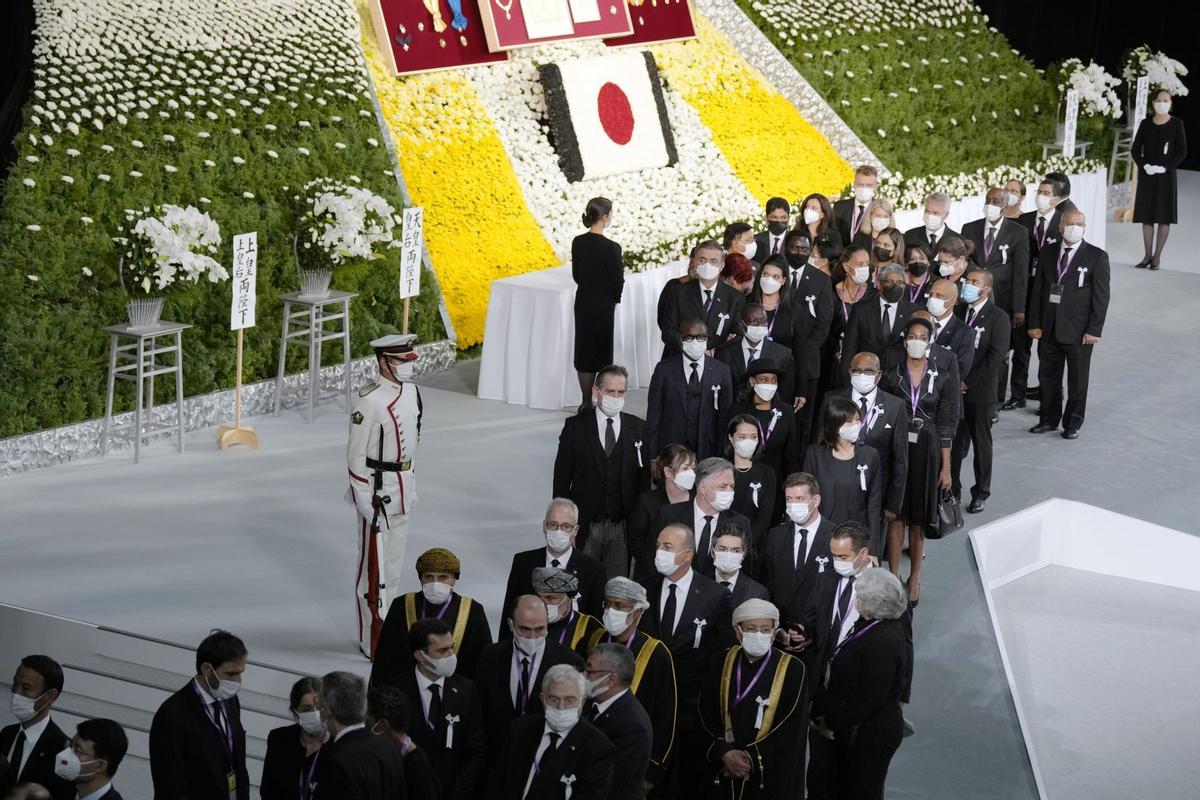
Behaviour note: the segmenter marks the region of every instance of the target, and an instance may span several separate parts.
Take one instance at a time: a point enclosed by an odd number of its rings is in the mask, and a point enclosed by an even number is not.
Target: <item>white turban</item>
[[[618,576],[611,579],[605,584],[605,597],[614,597],[631,601],[635,604],[635,608],[648,608],[649,604],[645,588],[636,582],[627,578]]]
[[[778,627],[780,615],[776,606],[768,601],[757,599],[749,599],[740,604],[733,612],[732,621],[735,626],[745,620],[763,619],[770,619]]]

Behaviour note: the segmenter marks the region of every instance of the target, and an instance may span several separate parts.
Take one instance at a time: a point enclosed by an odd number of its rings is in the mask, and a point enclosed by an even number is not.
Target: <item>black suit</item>
[[[739,572],[731,593],[731,607],[736,609],[740,604],[750,599],[769,600],[769,594],[765,586],[752,578],[743,571]],[[714,578],[721,586],[719,576]]]
[[[561,739],[552,753],[544,753],[527,795],[525,787],[545,730],[545,719],[540,713],[515,720],[504,734],[505,743],[504,756],[498,763],[503,768],[492,782],[493,796],[506,800],[561,800],[565,795],[564,777],[571,781],[571,800],[608,800],[613,780],[615,751],[611,742],[592,724],[582,719]]]
[[[514,667],[514,643],[512,639],[493,643],[483,650],[475,681],[483,717],[489,763],[501,753],[508,730],[513,720],[523,716],[541,714],[543,710],[540,694],[542,678],[549,667],[559,664],[569,664],[582,671],[584,661],[568,647],[547,640],[537,663],[536,673],[530,675],[527,705],[523,711],[515,708],[513,695],[510,688],[510,681]],[[524,654],[518,653],[518,659]]]
[[[1001,218],[998,231],[990,251],[986,253],[985,242],[989,225],[985,219],[974,220],[964,225],[962,235],[964,239],[970,239],[975,245],[974,261],[980,266],[987,268],[993,277],[992,296],[999,307],[1010,313],[1025,313],[1030,266],[1029,233],[1017,220]]]
[[[404,758],[399,746],[388,736],[376,736],[363,727],[343,734],[337,741],[330,740],[322,749],[318,759],[313,800],[400,800],[407,796],[404,774]]]
[[[892,306],[890,331],[885,334],[882,323],[884,302],[881,294],[854,304],[851,308],[843,342],[840,369],[843,374],[842,384],[847,383],[851,363],[855,355],[864,352],[871,352],[882,358],[889,345],[902,339],[906,321],[913,312],[920,309],[903,297]]]
[[[469,679],[455,675],[443,679],[441,691],[441,714],[432,727],[425,711],[430,697],[423,697],[413,669],[399,676],[390,684],[401,689],[408,698],[411,710],[408,734],[416,745],[426,754],[442,788],[442,800],[472,800],[482,793],[486,754],[486,745],[482,710],[475,683]],[[448,733],[451,733],[451,748],[446,747]],[[451,727],[449,719],[458,718]]]
[[[868,416],[863,422],[856,444],[869,446],[875,449],[880,456],[883,495],[882,506],[883,510],[898,514],[901,508],[908,469],[907,415],[904,408],[904,400],[877,388],[872,404],[875,408],[868,408]],[[822,431],[831,398],[840,397],[854,401],[855,394],[850,386],[826,392],[817,429]]]
[[[777,238],[779,242],[779,246],[778,255],[785,255],[783,244],[788,231],[786,230],[777,237],[776,237],[768,231],[761,231],[756,234],[754,240],[756,244],[755,256],[752,260],[755,265],[761,265],[769,256],[776,254],[771,252],[771,238]]]
[[[833,210],[834,222],[843,243],[853,243],[861,225],[863,216],[871,203],[859,204],[854,197],[839,199],[833,203]],[[856,206],[861,206],[859,213],[858,226],[853,225]]]
[[[653,736],[652,723],[645,709],[629,690],[617,697],[602,713],[594,714],[595,707],[590,708],[586,717],[611,743],[615,750],[615,764],[620,767],[614,770],[611,790],[608,796],[611,800],[628,800],[645,797],[644,784]]]
[[[685,375],[684,355],[666,357],[656,365],[650,382],[644,452],[656,457],[665,445],[675,443],[688,445],[700,460],[723,452],[730,406],[735,401],[732,380],[728,367],[716,359],[704,355],[698,390],[693,393],[689,388],[689,375]]]
[[[951,313],[948,317],[940,322],[935,321],[935,326],[940,325],[940,329],[937,333],[934,343],[938,346],[942,347],[953,353],[958,367],[958,375],[963,376],[970,372],[975,355],[974,340],[974,332],[967,329],[963,320]]]
[[[665,291],[669,292],[660,303],[660,322],[661,336],[664,343],[664,359],[682,352],[678,325],[687,320],[705,321],[707,325],[708,341],[707,349],[712,350],[727,339],[730,334],[736,333],[741,307],[746,297],[719,279],[712,288],[712,300],[710,308],[706,311],[702,284],[698,279],[679,282]]]
[[[579,508],[579,530],[575,547],[585,549],[590,523],[595,520],[623,522],[632,508],[638,494],[650,487],[649,463],[654,454],[644,446],[644,420],[626,412],[619,415],[619,431],[611,454],[606,456],[595,409],[589,408],[565,420],[559,439],[553,474],[553,497],[569,497]]]
[[[768,534],[765,568],[762,573],[762,580],[775,604],[782,610],[786,608],[795,608],[795,612],[788,621],[798,621],[798,615],[804,608],[818,576],[832,571],[829,542],[836,525],[822,515],[815,529],[807,530],[811,543],[807,548],[807,555],[802,551],[800,565],[796,563],[794,542],[797,526],[790,520],[772,529]]]
[[[298,723],[274,729],[269,732],[260,785],[260,800],[300,800],[300,779],[312,765],[313,758],[306,755],[304,746],[301,739],[301,729]]]
[[[974,463],[975,483],[971,490],[972,498],[986,500],[990,495],[990,484],[992,468],[992,442],[991,421],[995,408],[997,390],[1008,349],[1011,329],[1008,314],[989,299],[974,316],[969,327],[963,324],[975,353],[971,369],[961,379],[968,388],[963,397],[963,412],[951,452],[952,485],[956,495],[961,497],[961,463],[973,443],[975,447]],[[971,314],[969,307],[961,306],[956,312],[965,318]]]
[[[771,340],[764,340],[755,347],[757,351],[757,359],[766,358],[772,361],[779,370],[777,396],[790,406],[796,389],[793,351],[787,346]],[[739,334],[736,338],[718,347],[714,354],[715,358],[723,363],[729,368],[735,395],[741,391],[745,383],[745,375],[749,365],[745,362],[746,354],[743,349],[743,335]]]
[[[724,524],[734,524],[748,535],[752,534],[751,522],[746,516],[731,510],[718,513],[711,526],[710,535],[707,543],[701,538],[695,550],[692,566],[698,572],[711,578],[713,569],[712,565],[711,544],[715,539],[718,528]],[[659,517],[661,525],[672,523],[683,523],[690,529],[695,529],[694,500],[669,505],[661,508]],[[695,537],[702,537],[702,530],[692,530]]]
[[[1041,330],[1039,349],[1039,383],[1041,387],[1041,423],[1057,426],[1061,420],[1067,428],[1080,428],[1085,417],[1090,361],[1094,345],[1082,344],[1084,334],[1100,337],[1103,330],[1110,294],[1110,270],[1108,253],[1082,240],[1078,245],[1059,284],[1060,241],[1048,246],[1039,255],[1041,267],[1035,279],[1034,297],[1028,320],[1029,330]],[[1064,366],[1068,369],[1068,389],[1065,413],[1063,407],[1062,386]],[[1056,284],[1062,287],[1060,303],[1051,302],[1052,290]]]
[[[36,783],[46,788],[56,800],[74,800],[76,793],[74,784],[59,777],[54,773],[55,757],[68,746],[69,738],[51,718],[36,742],[25,741],[23,748],[29,755],[19,776],[16,763],[10,767],[12,784]],[[4,758],[12,747],[21,725],[13,724],[0,729],[0,759]],[[0,783],[4,777],[4,770],[0,770]]]
[[[580,610],[599,619],[603,612],[604,589],[607,579],[604,567],[596,560],[584,554],[577,547],[572,549],[569,559],[561,568],[577,576],[579,585],[578,601]],[[533,593],[532,573],[535,568],[547,566],[548,551],[543,548],[518,553],[513,556],[501,614],[508,613],[515,598],[521,595]],[[498,641],[512,638],[511,628],[502,622],[498,635]]]
[[[938,243],[947,236],[958,236],[957,232],[945,225],[941,234],[938,235],[936,242],[931,242],[929,233],[923,224],[907,230],[904,234],[904,239],[906,244],[920,244],[930,248],[930,249],[936,257]]]
[[[206,705],[211,708],[211,697],[200,692],[193,680],[163,702],[153,717],[149,738],[149,750],[155,800],[229,800],[228,775],[231,770],[236,778],[238,800],[250,800],[250,785],[245,763],[245,732],[240,721],[240,704],[236,697],[224,702],[225,716],[231,726],[233,739],[232,758],[226,751],[225,738],[216,727],[206,711]]]
[[[801,271],[791,270],[784,289],[794,309],[793,322],[795,329],[792,347],[795,359],[796,393],[806,398],[806,405],[796,413],[797,433],[801,446],[806,442],[818,399],[818,382],[821,376],[821,350],[828,336],[835,315],[835,297],[830,277],[820,270],[810,265],[805,265]]]
[[[1076,207],[1069,198],[1063,200],[1055,209],[1048,224],[1043,225],[1043,236],[1039,238],[1037,228],[1038,216],[1036,211],[1030,211],[1020,215],[1018,222],[1027,229],[1030,258],[1029,266],[1030,270],[1027,282],[1026,314],[1029,314],[1033,301],[1034,280],[1038,271],[1040,252],[1045,243],[1051,243],[1059,238],[1059,225],[1062,215]],[[1013,399],[1025,400],[1027,392],[1028,371],[1032,348],[1032,340],[1026,335],[1029,327],[1027,319],[1024,328],[1013,330],[1012,343],[1013,354],[1012,363],[1011,390]]]

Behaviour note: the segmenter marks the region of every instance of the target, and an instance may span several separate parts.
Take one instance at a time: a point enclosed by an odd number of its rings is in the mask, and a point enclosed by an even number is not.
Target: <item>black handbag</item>
[[[930,528],[926,533],[926,537],[932,539],[940,539],[948,536],[962,527],[964,523],[963,515],[960,503],[951,491],[944,490],[939,492],[937,525]]]

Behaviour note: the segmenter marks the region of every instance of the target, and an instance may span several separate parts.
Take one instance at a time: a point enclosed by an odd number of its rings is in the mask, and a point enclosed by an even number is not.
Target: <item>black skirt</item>
[[[598,302],[581,296],[583,290],[577,290],[574,306],[575,333],[574,364],[576,370],[582,372],[595,372],[613,363],[615,304]]]
[[[904,496],[899,517],[909,525],[931,526],[937,522],[938,509],[938,479],[941,466],[941,451],[934,426],[926,425],[920,432],[917,443],[909,442],[908,469]]]

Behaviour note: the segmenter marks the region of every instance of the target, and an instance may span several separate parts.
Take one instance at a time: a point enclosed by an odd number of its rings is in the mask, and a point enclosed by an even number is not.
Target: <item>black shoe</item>
[[[1029,429],[1029,433],[1040,434],[1055,431],[1058,429],[1058,425],[1040,423]]]
[[[1004,411],[1022,408],[1026,408],[1027,402],[1023,399],[1012,398],[1000,406],[1000,410]]]
[[[1026,399],[1039,400],[1040,398],[1040,387],[1028,387],[1026,391]]]
[[[1062,438],[1069,440],[1074,440],[1079,438],[1080,432],[1079,428],[1066,428],[1062,434]]]
[[[1151,258],[1147,257],[1133,266],[1138,269],[1143,269],[1148,267],[1151,263]]]
[[[989,423],[994,426],[994,425],[998,424],[1000,416],[998,412],[994,412]]]
[[[1152,260],[1149,264],[1148,269],[1152,271],[1156,271],[1160,269],[1160,266],[1157,260]]]
[[[985,501],[977,498],[972,500],[967,507],[967,512],[973,514],[982,512],[985,507]]]

